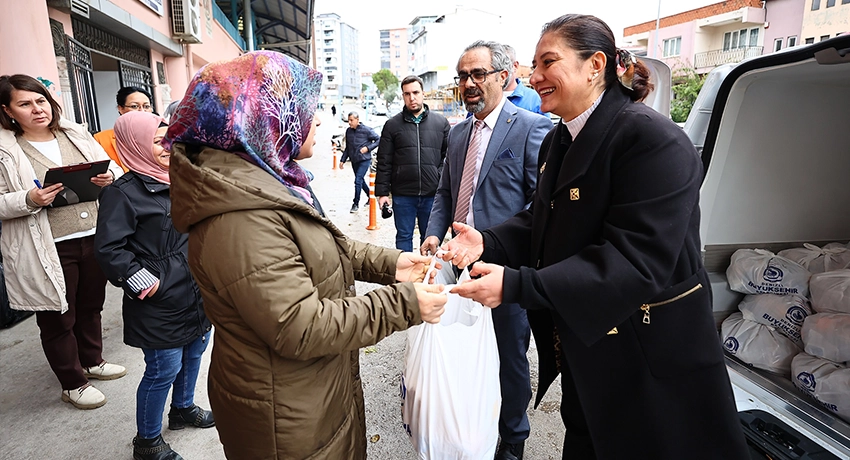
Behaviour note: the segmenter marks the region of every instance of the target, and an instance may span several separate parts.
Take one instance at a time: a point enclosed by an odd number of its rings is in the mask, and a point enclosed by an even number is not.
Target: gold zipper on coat
[[[654,307],[665,305],[676,301],[681,299],[695,292],[703,287],[701,283],[698,283],[697,285],[687,291],[672,298],[667,300],[655,303],[641,305],[640,310],[644,311],[644,315],[642,321],[645,324],[650,324],[650,309]]]

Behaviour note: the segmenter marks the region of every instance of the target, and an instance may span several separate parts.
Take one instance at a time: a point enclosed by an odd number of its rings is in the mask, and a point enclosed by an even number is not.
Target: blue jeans
[[[370,190],[364,176],[368,172],[371,162],[372,161],[363,161],[356,163],[352,163],[352,168],[355,175],[355,191],[353,204],[359,206],[360,202],[360,194],[361,190],[365,192],[367,200],[369,199]]]
[[[392,202],[393,214],[397,231],[396,238],[396,248],[408,252],[412,251],[412,241],[414,226],[418,221],[420,236],[420,246],[426,234],[428,222],[434,200],[434,196],[408,196],[392,195]]]
[[[194,404],[194,393],[202,356],[208,344],[210,331],[183,347],[167,349],[143,349],[146,367],[137,391],[137,407],[136,414],[138,435],[144,439],[153,439],[161,434],[164,409],[170,387],[173,385],[172,405],[180,409],[190,407]]]

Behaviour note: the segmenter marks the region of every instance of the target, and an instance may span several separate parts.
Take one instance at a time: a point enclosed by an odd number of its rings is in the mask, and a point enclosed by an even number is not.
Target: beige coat
[[[11,309],[33,311],[60,311],[64,313],[67,309],[65,281],[46,212],[42,212],[42,208],[30,208],[26,202],[26,196],[33,187],[35,177],[32,165],[17,142],[14,132],[0,128],[0,219],[2,223],[2,237],[0,241],[0,250],[3,254],[4,272]],[[59,126],[89,162],[108,159],[102,148],[86,130],[84,126],[62,119]],[[110,169],[116,177],[122,175],[122,169],[110,162]]]
[[[189,263],[203,297],[206,314],[216,328],[209,377],[209,393],[219,435],[229,459],[364,459],[366,454],[365,414],[357,351],[399,330],[421,323],[417,297],[412,283],[401,283],[379,288],[356,298],[354,279],[386,284],[393,282],[399,252],[347,239],[335,226],[271,176],[237,155],[205,148],[195,166],[184,155],[183,144],[173,146],[171,176],[172,217],[176,229],[189,232]]]

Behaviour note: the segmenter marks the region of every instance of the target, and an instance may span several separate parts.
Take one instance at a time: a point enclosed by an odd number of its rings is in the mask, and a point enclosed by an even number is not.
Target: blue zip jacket
[[[366,160],[371,161],[371,151],[378,147],[380,136],[372,129],[361,123],[354,129],[350,128],[346,129],[346,146],[340,162],[345,163],[347,159],[351,159],[352,163],[356,164]],[[368,148],[366,153],[361,153],[360,149],[364,146]]]

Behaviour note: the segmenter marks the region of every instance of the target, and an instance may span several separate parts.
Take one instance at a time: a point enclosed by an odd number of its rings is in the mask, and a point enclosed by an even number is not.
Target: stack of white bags
[[[752,366],[789,377],[800,390],[811,396],[827,409],[850,421],[850,305],[850,269],[845,269],[850,263],[850,249],[836,242],[821,248],[806,243],[805,247],[785,250],[775,255],[767,250],[739,250],[734,253],[726,275],[731,289],[747,295],[739,305],[740,313],[735,313],[725,320],[722,326],[723,345],[729,352]]]

